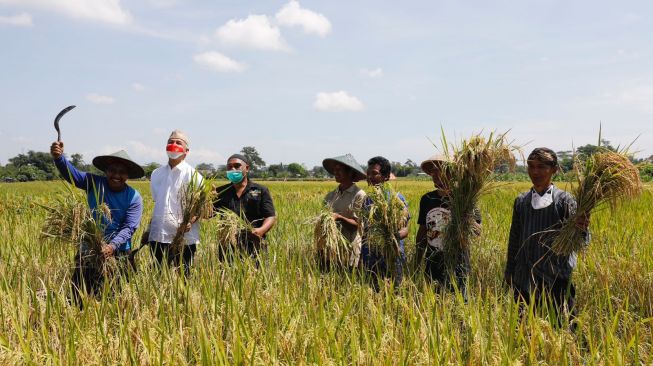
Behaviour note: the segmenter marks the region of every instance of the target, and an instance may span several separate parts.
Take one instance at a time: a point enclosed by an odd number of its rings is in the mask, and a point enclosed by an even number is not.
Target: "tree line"
[[[6,165],[0,165],[0,180],[7,182],[19,182],[49,180],[56,179],[59,175],[49,152],[38,152],[30,150],[26,153],[21,153],[9,159]],[[331,177],[321,165],[310,168],[303,164],[295,162],[286,163],[266,164],[254,146],[245,146],[240,151],[250,162],[251,176],[260,179],[325,179]],[[579,147],[572,151],[557,151],[558,157],[563,173],[567,173],[573,169],[574,156],[590,156],[601,148],[597,145],[588,144]],[[408,158],[404,163],[398,162],[392,162],[392,173],[397,177],[418,177],[423,175],[419,164]],[[226,165],[222,164],[218,165],[211,163],[198,163],[195,168],[205,175],[220,178],[226,177]],[[528,180],[525,166],[519,165],[515,172],[510,173],[505,165],[498,168],[497,172],[502,180]],[[638,159],[631,157],[632,161],[638,165],[643,180],[649,181],[653,180],[653,155],[645,159]],[[83,155],[78,153],[69,155],[69,159],[76,168],[97,174],[101,174],[92,164],[85,162]],[[161,164],[156,162],[151,162],[143,166],[147,179]],[[606,140],[601,140],[601,146],[611,150],[618,150]]]

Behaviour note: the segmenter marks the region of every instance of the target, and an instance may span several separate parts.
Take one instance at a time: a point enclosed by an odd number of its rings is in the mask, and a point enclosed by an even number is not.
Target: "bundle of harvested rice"
[[[253,226],[245,218],[240,216],[236,213],[227,208],[223,208],[216,211],[217,220],[215,225],[219,251],[222,253],[233,253],[246,238],[247,234],[253,230]]]
[[[408,211],[405,204],[399,197],[397,193],[387,184],[375,186],[367,192],[368,202],[363,208],[363,213],[358,216],[363,218],[363,224],[365,228],[365,235],[364,239],[372,252],[378,253],[384,258],[386,265],[391,272],[394,272],[394,268],[401,255],[398,234],[401,229],[406,226],[408,217]]]
[[[323,210],[320,214],[309,220],[309,224],[314,225],[314,241],[318,257],[330,263],[334,263],[343,266],[348,264],[352,249],[351,244],[343,235],[341,231],[341,224],[336,221],[333,217],[333,212],[330,210]]]
[[[443,132],[442,138],[444,154],[448,157],[449,162],[444,162],[441,171],[441,179],[446,188],[443,193],[449,205],[450,213],[449,221],[444,230],[442,242],[448,267],[452,270],[458,265],[463,251],[469,250],[472,239],[479,231],[475,212],[480,196],[496,186],[493,184],[495,171],[499,166],[505,166],[510,170],[514,169],[516,162],[514,153],[520,150],[507,141],[506,133],[500,134],[490,133],[487,139],[478,134],[466,140],[462,140],[460,145],[449,145]]]
[[[183,253],[183,249],[186,244],[184,236],[187,231],[187,227],[195,220],[202,218],[210,218],[213,214],[213,201],[216,194],[213,183],[208,179],[202,179],[196,171],[189,182],[179,192],[179,200],[181,207],[181,220],[170,246],[173,257],[178,257]]]
[[[614,209],[622,200],[638,196],[642,190],[642,185],[638,168],[629,159],[626,151],[613,151],[601,147],[599,151],[588,157],[583,161],[575,156],[575,169],[577,176],[577,184],[573,192],[577,205],[576,211],[565,221],[554,239],[551,248],[553,252],[559,255],[568,255],[581,250],[586,246],[585,233],[585,228],[579,226],[578,222],[586,222],[592,211],[604,205]]]
[[[103,231],[111,222],[111,212],[106,203],[101,203],[97,209],[91,210],[88,206],[84,195],[70,184],[65,183],[66,191],[57,195],[49,205],[40,205],[46,212],[46,216],[42,231],[42,237],[61,243],[72,244],[79,248],[81,243],[88,249],[79,253],[84,256],[80,258],[85,264],[100,270],[105,274],[111,271],[113,267],[113,261],[105,259],[102,253],[102,246],[107,243]],[[96,202],[101,201],[96,196]]]

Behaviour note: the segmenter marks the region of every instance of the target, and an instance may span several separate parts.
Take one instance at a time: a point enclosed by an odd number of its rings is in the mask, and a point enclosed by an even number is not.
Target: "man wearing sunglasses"
[[[246,220],[254,228],[250,231],[242,233],[239,237],[239,250],[256,259],[260,251],[266,251],[265,236],[276,222],[276,216],[273,201],[268,188],[254,182],[248,177],[250,166],[247,158],[240,154],[233,154],[227,161],[227,177],[230,183],[217,188],[217,198],[213,206],[217,210],[226,208],[234,212]],[[220,245],[219,257],[224,260],[230,253],[224,253],[224,246]]]

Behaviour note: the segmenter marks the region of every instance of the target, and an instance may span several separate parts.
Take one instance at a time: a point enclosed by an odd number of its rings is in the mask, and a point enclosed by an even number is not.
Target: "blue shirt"
[[[64,179],[87,192],[87,202],[92,211],[98,207],[97,197],[101,203],[106,203],[111,211],[111,222],[103,218],[105,240],[116,250],[125,251],[131,249],[131,239],[141,220],[143,204],[141,195],[133,188],[127,185],[122,191],[112,192],[108,185],[108,179],[104,176],[100,176],[78,170],[62,155],[53,161]]]

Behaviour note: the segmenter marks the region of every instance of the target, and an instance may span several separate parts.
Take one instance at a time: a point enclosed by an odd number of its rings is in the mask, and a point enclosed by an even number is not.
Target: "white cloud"
[[[86,99],[91,102],[97,104],[112,104],[116,101],[113,97],[108,96],[100,95],[96,93],[90,93],[86,95]]]
[[[330,21],[323,15],[301,7],[298,1],[290,0],[276,15],[276,20],[280,25],[290,27],[297,26],[301,26],[306,34],[315,34],[324,38],[330,32],[332,27]]]
[[[283,39],[279,28],[271,24],[271,23],[266,15],[249,15],[246,19],[230,20],[225,24],[215,31],[216,36],[222,43],[232,46],[265,50],[288,50],[289,48]]]
[[[380,68],[373,69],[371,70],[364,68],[361,71],[361,75],[371,78],[381,78],[383,75],[383,70]]]
[[[137,91],[135,92],[140,92],[145,90],[145,87],[141,84],[137,82],[133,82],[131,85],[132,90]]]
[[[0,0],[0,4],[17,5],[23,7],[28,7],[40,10],[56,12],[73,18],[90,20],[119,25],[123,25],[131,23],[133,19],[131,15],[122,7],[119,0]]]
[[[22,13],[10,16],[0,16],[0,24],[8,25],[12,26],[27,27],[33,26],[32,18],[30,14],[24,12]]]
[[[216,71],[223,72],[241,72],[246,69],[246,65],[238,62],[218,52],[212,51],[199,54],[196,54],[193,58],[195,62]]]
[[[348,111],[360,111],[364,109],[363,103],[357,98],[348,94],[346,91],[340,91],[336,92],[321,92],[317,94],[313,105],[316,110],[321,111],[333,112]]]

